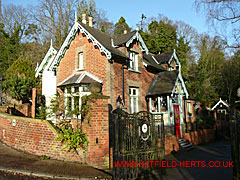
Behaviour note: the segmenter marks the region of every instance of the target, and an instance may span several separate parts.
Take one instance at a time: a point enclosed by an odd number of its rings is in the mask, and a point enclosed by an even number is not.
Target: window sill
[[[150,112],[153,114],[168,114],[168,112]]]
[[[83,71],[85,69],[82,68],[80,69],[76,69],[76,71]]]
[[[128,70],[132,72],[141,73],[141,71],[136,70],[129,68]]]

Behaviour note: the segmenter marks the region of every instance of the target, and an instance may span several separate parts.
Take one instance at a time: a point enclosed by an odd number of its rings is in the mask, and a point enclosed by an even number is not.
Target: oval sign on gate
[[[147,132],[148,128],[147,124],[143,124],[142,127],[142,132],[145,133]]]

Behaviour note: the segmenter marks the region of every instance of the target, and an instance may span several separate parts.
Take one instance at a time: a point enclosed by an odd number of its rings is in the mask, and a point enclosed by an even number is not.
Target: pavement
[[[76,180],[83,179],[85,180],[90,179],[110,179],[112,178],[111,174],[105,171],[97,169],[87,165],[78,163],[61,161],[57,160],[50,159],[42,160],[41,157],[33,155],[20,151],[13,149],[6,145],[0,142],[0,171],[7,173],[21,174],[28,176],[33,176],[45,178],[56,179]]]
[[[88,166],[84,164],[69,162],[60,161],[51,159],[47,160],[42,160],[41,157],[28,154],[11,148],[4,144],[0,143],[0,180],[1,180],[1,173],[7,173],[6,177],[11,173],[20,174],[25,177],[17,178],[22,180],[35,179],[39,180],[44,179],[71,179],[75,180],[82,179],[86,180],[89,179],[112,179],[111,173]],[[141,178],[142,179],[180,180],[225,180],[232,179],[232,167],[169,167],[164,169],[164,174],[155,175]],[[226,161],[231,161],[231,148],[229,140],[220,140],[215,142],[204,145],[199,146],[195,146],[193,150],[187,151],[180,151],[176,153],[166,156],[166,160],[170,162],[174,161],[178,162],[182,161],[190,161],[194,162],[199,161],[204,161],[207,163],[210,161],[217,161],[221,162]],[[8,179],[13,180],[13,176]],[[4,180],[8,178],[4,178]]]
[[[188,151],[180,151],[176,153],[166,156],[166,161],[186,162],[186,161],[193,162],[202,161],[200,162],[205,162],[206,166],[198,166],[197,163],[194,165],[188,164],[188,167],[179,167],[171,168],[173,167],[166,168],[166,175],[161,176],[161,180],[173,180],[171,179],[178,180],[229,180],[233,179],[232,168],[231,166],[223,167],[223,161],[224,163],[232,161],[231,154],[231,144],[230,140],[219,140],[208,144],[197,146],[195,146],[192,150]],[[211,167],[215,161],[217,166],[219,166],[219,161],[221,166],[219,167]]]

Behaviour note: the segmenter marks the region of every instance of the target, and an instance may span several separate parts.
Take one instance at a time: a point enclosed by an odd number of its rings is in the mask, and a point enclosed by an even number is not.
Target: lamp
[[[119,95],[116,101],[118,109],[119,108],[120,108],[121,103],[122,105],[122,100],[120,96],[121,95]]]

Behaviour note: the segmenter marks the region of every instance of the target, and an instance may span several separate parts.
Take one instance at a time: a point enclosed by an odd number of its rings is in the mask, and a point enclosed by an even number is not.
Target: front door
[[[174,120],[175,126],[176,136],[179,138],[181,138],[180,125],[180,118],[179,105],[173,105],[174,116]]]

